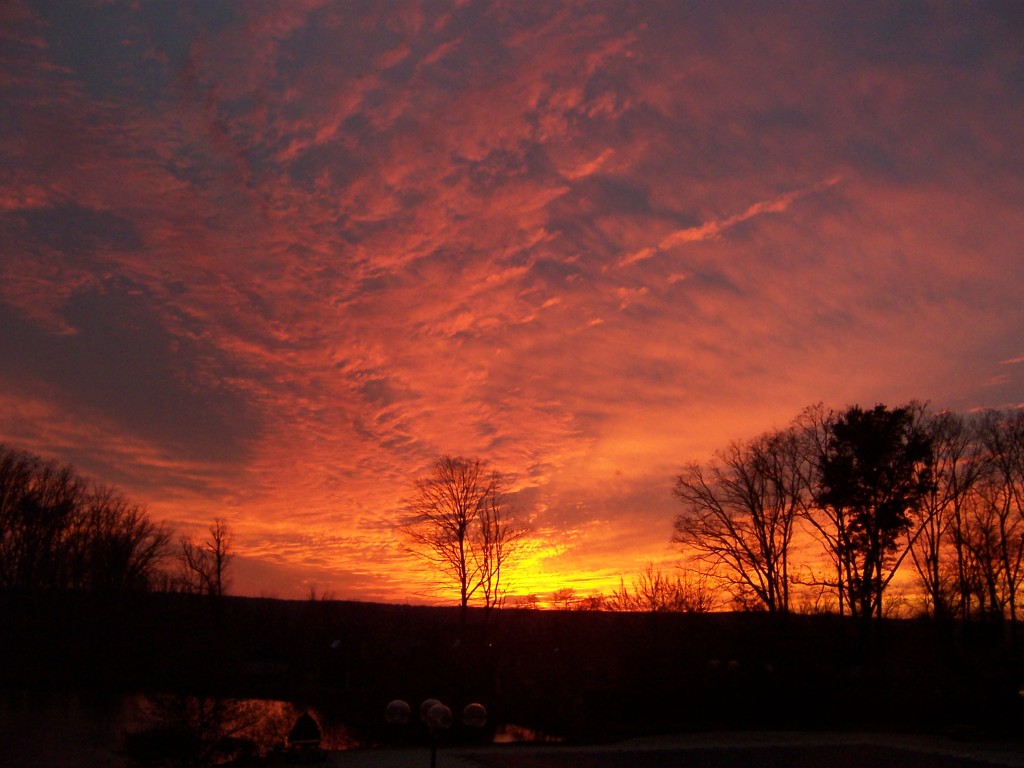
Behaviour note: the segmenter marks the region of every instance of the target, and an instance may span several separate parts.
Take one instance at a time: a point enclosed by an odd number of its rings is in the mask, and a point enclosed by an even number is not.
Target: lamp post
[[[434,698],[428,698],[421,703],[419,710],[420,719],[427,725],[430,732],[431,744],[430,768],[436,768],[438,740],[438,732],[447,730],[453,724],[453,715],[451,709],[439,700]],[[396,725],[407,724],[411,715],[411,706],[403,700],[396,699],[388,703],[385,712],[385,717],[388,723]],[[464,725],[474,728],[482,728],[486,724],[487,714],[485,707],[478,703],[470,703],[462,711],[462,721]]]

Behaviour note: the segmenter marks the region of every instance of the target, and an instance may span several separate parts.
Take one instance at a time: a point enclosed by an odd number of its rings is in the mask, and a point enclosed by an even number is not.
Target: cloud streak
[[[624,267],[649,258],[679,245],[720,238],[723,233],[735,226],[762,214],[784,213],[793,202],[806,195],[832,186],[840,181],[838,176],[807,189],[798,190],[781,195],[771,200],[754,203],[742,212],[724,219],[709,221],[698,226],[681,229],[666,236],[654,247],[648,247],[627,256],[620,261],[619,266]]]

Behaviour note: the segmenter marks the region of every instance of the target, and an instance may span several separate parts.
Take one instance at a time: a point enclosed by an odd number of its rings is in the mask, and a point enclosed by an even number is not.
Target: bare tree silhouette
[[[435,461],[430,474],[415,481],[413,493],[399,527],[411,549],[457,587],[460,605],[465,609],[473,598],[479,597],[486,608],[499,607],[507,590],[505,567],[513,556],[525,532],[507,512],[508,478],[478,459],[444,456]]]
[[[746,443],[731,443],[705,468],[693,462],[677,478],[673,492],[686,508],[675,519],[673,541],[694,552],[709,567],[707,572],[725,584],[735,598],[744,602],[751,593],[756,602],[772,613],[789,611],[789,561],[795,521],[809,503],[806,462],[796,431],[790,429],[764,434]]]
[[[0,445],[0,588],[15,589],[49,588],[101,590],[150,589],[154,584],[171,535],[165,526],[153,523],[143,508],[132,503],[114,488],[88,482],[79,476],[71,466],[44,460],[37,456]]]
[[[179,577],[181,589],[186,592],[216,596],[225,594],[229,585],[229,568],[234,556],[232,549],[233,535],[225,522],[218,518],[209,528],[209,539],[198,544],[192,537],[182,537],[181,544]]]
[[[1008,413],[990,411],[983,414],[978,424],[978,437],[984,458],[984,466],[968,508],[967,522],[962,531],[962,543],[968,559],[968,585],[966,591],[972,595],[979,613],[988,616],[1008,617],[1015,632],[1018,615],[1019,594],[1024,583],[1024,411]]]
[[[617,611],[664,613],[703,613],[711,610],[714,605],[714,595],[705,576],[670,575],[658,569],[651,562],[634,577],[630,585],[626,585],[624,579],[620,581],[620,585],[603,604],[606,609]]]
[[[970,603],[967,592],[964,528],[968,506],[984,467],[976,423],[949,411],[928,416],[923,424],[932,441],[932,451],[929,459],[931,476],[934,481],[923,500],[925,514],[920,534],[911,548],[911,558],[925,591],[926,607],[935,618],[951,616],[959,608],[964,608]]]

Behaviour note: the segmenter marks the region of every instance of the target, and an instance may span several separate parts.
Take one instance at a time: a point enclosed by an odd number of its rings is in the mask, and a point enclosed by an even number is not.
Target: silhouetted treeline
[[[1024,580],[1024,410],[980,412],[968,415],[932,411],[913,401],[897,408],[852,406],[840,412],[809,407],[786,428],[729,444],[705,464],[690,463],[677,478],[674,492],[685,508],[675,521],[675,539],[694,559],[696,570],[739,608],[791,612],[796,600],[813,610],[832,610],[868,618],[880,617],[902,601],[914,600],[936,618],[1018,620]],[[898,574],[913,570],[920,588],[892,597],[888,591]]]
[[[153,522],[143,507],[130,501],[116,488],[85,479],[69,466],[0,444],[0,590],[30,591],[71,590],[114,592],[149,591],[182,592],[220,596],[226,592],[233,553],[233,537],[228,525],[218,518],[209,527],[209,537],[201,542],[191,537],[181,537],[176,550],[172,545],[172,531],[166,524]]]
[[[766,613],[643,614],[608,612],[504,610],[485,619],[482,609],[471,609],[464,629],[457,609],[320,601],[293,601],[162,593],[115,595],[56,591],[37,595],[0,594],[0,608],[6,620],[0,630],[0,685],[97,686],[135,691],[284,699],[329,710],[370,741],[415,738],[416,733],[389,732],[383,716],[386,703],[397,697],[414,703],[434,696],[458,708],[474,700],[486,704],[491,724],[512,723],[570,739],[593,740],[649,733],[720,729],[871,729],[940,732],[959,730],[1014,736],[1024,714],[1024,700],[1018,693],[1024,670],[1019,654],[994,627],[950,625],[928,619],[878,621],[883,641],[866,653],[857,619],[834,615],[777,617]]]
[[[172,534],[166,527],[152,522],[141,507],[132,503],[114,488],[85,480],[71,468],[0,444],[0,589],[77,589],[99,591],[146,590],[153,585]]]

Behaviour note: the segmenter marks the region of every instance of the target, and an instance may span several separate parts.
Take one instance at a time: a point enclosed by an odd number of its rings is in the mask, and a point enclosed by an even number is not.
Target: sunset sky
[[[896,404],[915,398],[958,411],[1024,405],[1024,7],[1018,2],[240,2],[9,2],[0,5],[0,441],[75,465],[85,475],[115,484],[181,533],[197,533],[218,516],[236,533],[235,593],[303,598],[312,587],[342,599],[439,602],[392,530],[413,480],[442,454],[481,457],[514,477],[515,507],[532,530],[523,562],[512,575],[514,592],[607,591],[650,561],[672,563],[673,479],[684,463],[787,422],[807,405]]]

